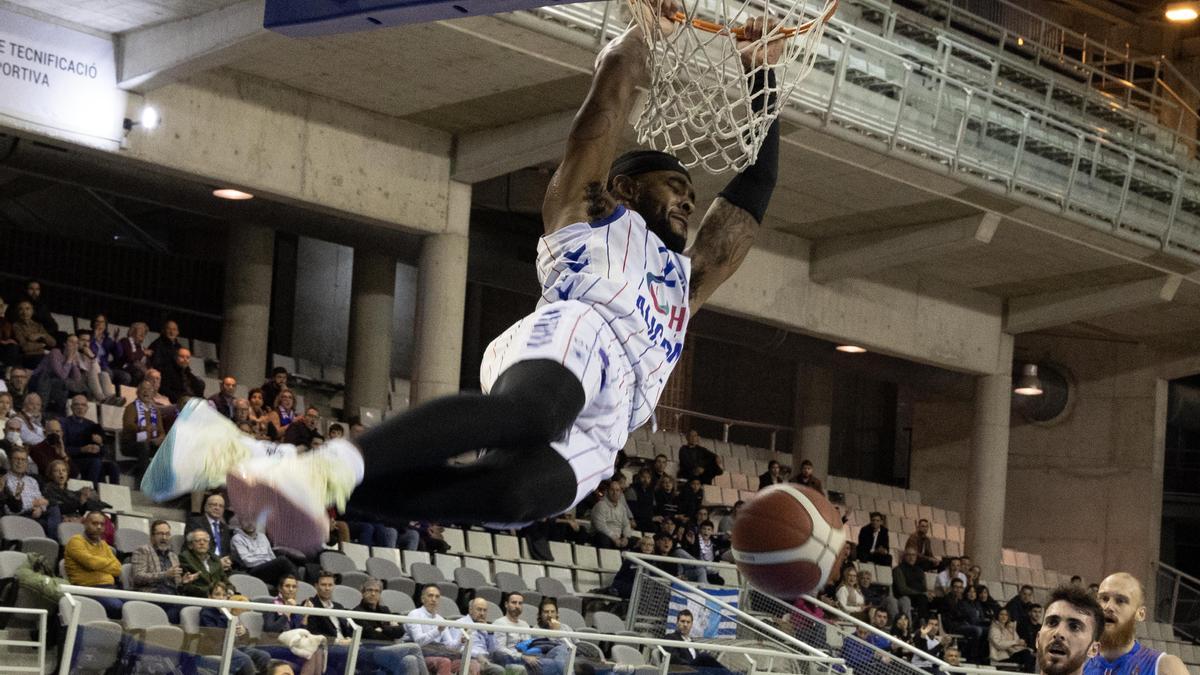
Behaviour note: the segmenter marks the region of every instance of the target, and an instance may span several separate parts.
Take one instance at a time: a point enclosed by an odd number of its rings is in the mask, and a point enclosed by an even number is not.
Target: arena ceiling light
[[[1013,393],[1024,396],[1038,396],[1043,394],[1043,390],[1041,382],[1038,376],[1038,368],[1036,364],[1030,363],[1026,363],[1021,366],[1021,374],[1013,390]]]
[[[837,345],[835,349],[840,352],[851,354],[859,354],[866,353],[868,350],[860,346],[847,344]]]
[[[1168,2],[1165,9],[1165,17],[1168,21],[1176,23],[1184,23],[1194,21],[1200,17],[1200,2],[1188,1],[1184,2]]]
[[[146,130],[152,131],[160,125],[161,121],[161,117],[157,109],[152,106],[146,105],[141,109],[137,120],[129,118],[125,118],[123,122],[123,127],[127,135],[135,126],[139,126]]]
[[[228,200],[239,201],[249,200],[254,198],[253,194],[232,188],[216,188],[212,193],[215,197]]]

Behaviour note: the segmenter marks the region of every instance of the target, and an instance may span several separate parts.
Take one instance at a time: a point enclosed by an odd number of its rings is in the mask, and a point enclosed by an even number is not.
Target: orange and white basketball
[[[839,576],[847,535],[839,514],[831,502],[818,492],[803,486],[783,483],[771,486],[760,491],[739,510],[732,532],[732,552],[738,568],[754,587],[768,594],[789,600],[805,594],[811,594]]]

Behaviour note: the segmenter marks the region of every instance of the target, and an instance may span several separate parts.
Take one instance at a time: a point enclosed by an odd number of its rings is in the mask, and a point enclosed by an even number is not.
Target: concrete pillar
[[[806,458],[814,464],[814,474],[824,482],[828,474],[833,404],[833,377],[830,368],[802,363],[798,365],[796,407],[797,432],[794,436],[793,447],[793,477],[799,474],[801,462]]]
[[[418,271],[418,295],[415,316],[415,352],[410,395],[412,405],[459,391],[466,291],[471,186],[467,184],[450,182],[447,231],[441,234],[427,235],[423,240]]]
[[[222,334],[219,356],[221,374],[234,376],[242,384],[253,388],[262,382],[268,362],[268,341],[274,257],[274,231],[268,227],[252,223],[236,222],[230,225],[227,240],[227,246]]]
[[[967,536],[966,551],[974,563],[980,565],[983,579],[1000,579],[1006,501],[1012,379],[1013,336],[1004,333],[1001,338],[998,362],[994,374],[977,377],[976,382],[965,522]]]
[[[345,415],[358,416],[362,407],[377,408],[381,411],[387,408],[391,368],[392,338],[392,319],[395,289],[396,261],[394,257],[365,247],[355,248],[353,261],[350,314],[347,344],[347,359],[345,397]]]

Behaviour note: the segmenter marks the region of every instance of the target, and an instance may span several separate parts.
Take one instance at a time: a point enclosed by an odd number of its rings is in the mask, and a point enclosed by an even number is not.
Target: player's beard
[[[686,247],[686,235],[682,235],[674,231],[671,226],[670,212],[661,202],[639,195],[632,205],[634,210],[647,222],[647,229],[659,237],[667,248],[676,253],[683,253]]]
[[[1100,639],[1101,649],[1107,652],[1119,649],[1131,643],[1135,637],[1136,629],[1136,619],[1132,617],[1124,624],[1110,623],[1106,622],[1104,631]]]

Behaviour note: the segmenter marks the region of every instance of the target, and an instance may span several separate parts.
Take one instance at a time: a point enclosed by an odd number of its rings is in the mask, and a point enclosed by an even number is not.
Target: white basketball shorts
[[[576,476],[577,488],[572,507],[597,487],[602,480],[612,476],[617,453],[626,443],[636,380],[625,353],[608,323],[589,304],[573,300],[566,300],[545,305],[512,326],[492,342],[485,351],[481,367],[481,382],[484,393],[489,392],[499,375],[512,365],[521,361],[547,359],[561,363],[579,378],[585,393],[584,407],[564,438],[552,442],[552,446],[571,466]]]

